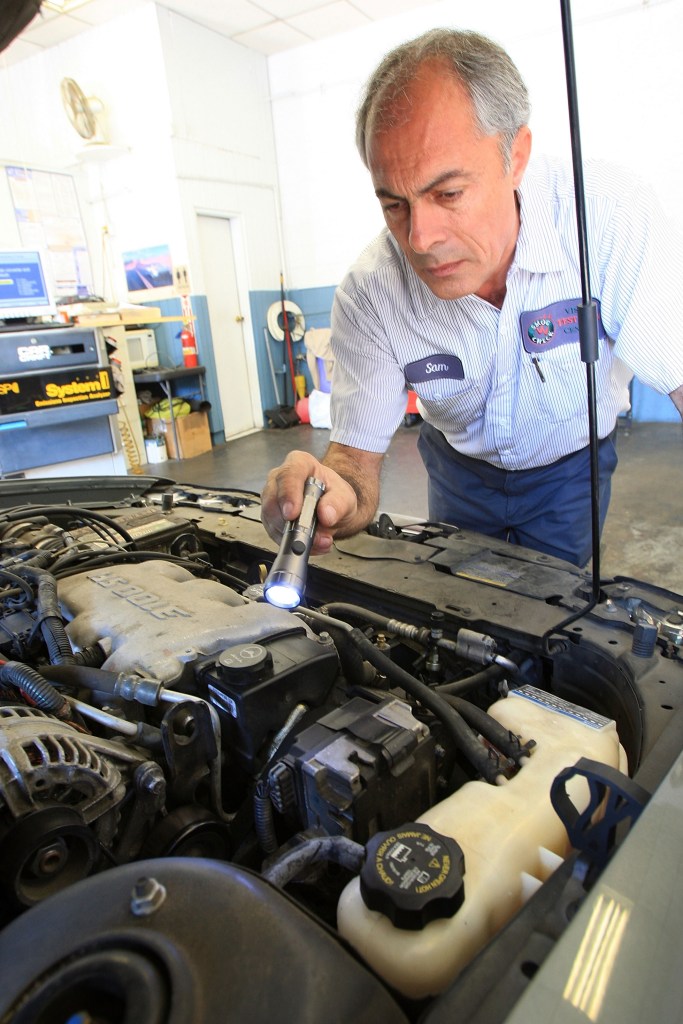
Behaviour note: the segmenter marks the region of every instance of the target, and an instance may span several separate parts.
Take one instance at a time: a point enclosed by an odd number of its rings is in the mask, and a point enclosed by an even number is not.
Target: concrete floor
[[[618,443],[619,463],[613,479],[612,498],[602,539],[602,577],[631,576],[683,594],[683,518],[680,513],[683,476],[683,425],[675,423],[635,423],[628,427],[620,426]],[[269,469],[279,464],[290,450],[297,448],[322,456],[327,446],[329,431],[305,425],[288,428],[263,430],[216,447],[209,453],[188,460],[170,461],[143,467],[146,472],[185,483],[235,487],[260,492]],[[384,511],[424,517],[427,513],[426,474],[416,448],[419,426],[400,428],[393,440],[384,464],[381,507]]]

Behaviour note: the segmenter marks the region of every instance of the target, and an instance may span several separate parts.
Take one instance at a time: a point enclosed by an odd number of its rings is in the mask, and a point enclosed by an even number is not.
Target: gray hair
[[[368,167],[367,148],[368,136],[373,126],[382,121],[387,125],[391,105],[417,76],[424,62],[438,60],[464,86],[472,102],[477,126],[483,136],[501,135],[501,150],[506,169],[509,165],[511,148],[519,129],[529,121],[530,111],[528,92],[518,70],[506,52],[491,40],[475,32],[449,29],[433,29],[413,40],[400,45],[385,56],[365,86],[362,102],[356,114],[356,144],[364,164]]]

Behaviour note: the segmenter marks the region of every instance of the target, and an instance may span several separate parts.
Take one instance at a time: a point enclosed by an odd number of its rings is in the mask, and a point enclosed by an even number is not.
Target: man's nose
[[[411,209],[409,237],[409,245],[414,252],[420,254],[429,252],[436,245],[444,241],[445,235],[444,213],[434,204],[423,201],[414,204]]]

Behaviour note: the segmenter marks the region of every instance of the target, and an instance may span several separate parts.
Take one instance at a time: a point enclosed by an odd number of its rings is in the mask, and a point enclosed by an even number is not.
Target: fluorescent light
[[[64,14],[72,12],[76,9],[83,6],[91,0],[43,0],[41,7],[58,14]]]

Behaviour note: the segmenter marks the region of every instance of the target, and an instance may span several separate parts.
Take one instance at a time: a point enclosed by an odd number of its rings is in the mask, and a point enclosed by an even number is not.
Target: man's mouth
[[[429,266],[422,268],[424,274],[437,278],[442,278],[450,276],[458,272],[464,264],[464,260],[459,260],[434,266]]]

